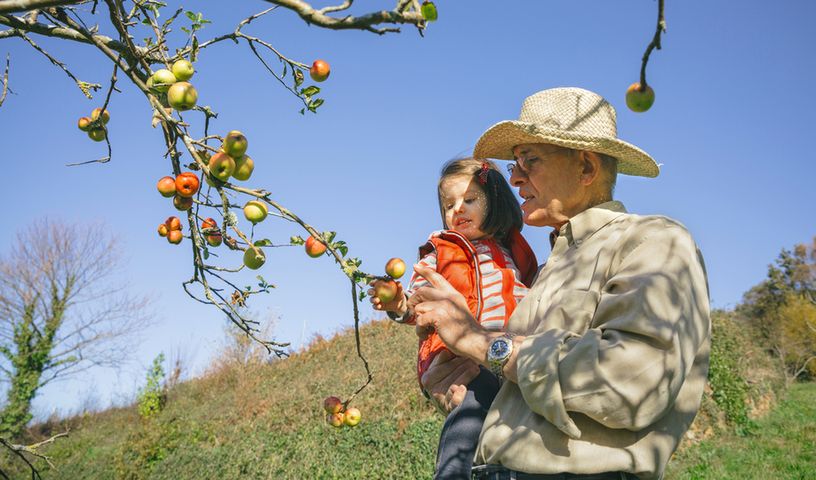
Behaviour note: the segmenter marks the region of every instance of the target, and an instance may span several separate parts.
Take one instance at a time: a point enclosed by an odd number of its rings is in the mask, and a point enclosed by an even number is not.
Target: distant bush
[[[164,354],[160,353],[154,360],[151,368],[148,372],[146,379],[146,384],[140,392],[138,396],[138,412],[142,418],[147,419],[157,414],[163,409],[166,397],[164,389],[165,372],[162,365],[164,361]]]

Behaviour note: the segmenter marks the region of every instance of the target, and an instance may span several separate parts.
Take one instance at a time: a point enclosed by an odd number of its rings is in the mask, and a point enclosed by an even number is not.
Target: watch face
[[[493,342],[490,347],[490,356],[493,358],[500,358],[506,355],[509,349],[509,346],[507,340],[503,338],[500,338]]]

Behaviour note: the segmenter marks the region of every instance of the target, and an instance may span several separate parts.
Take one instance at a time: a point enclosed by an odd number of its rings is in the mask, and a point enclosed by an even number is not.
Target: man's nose
[[[518,187],[522,185],[526,180],[526,175],[522,174],[520,170],[521,170],[519,166],[516,166],[513,170],[509,179],[509,183],[513,186]]]

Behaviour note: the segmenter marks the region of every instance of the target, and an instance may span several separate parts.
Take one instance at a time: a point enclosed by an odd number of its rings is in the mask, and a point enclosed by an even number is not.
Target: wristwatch
[[[505,332],[505,335],[494,339],[490,342],[487,352],[487,363],[490,370],[493,373],[500,379],[504,379],[503,370],[513,351],[513,335]]]

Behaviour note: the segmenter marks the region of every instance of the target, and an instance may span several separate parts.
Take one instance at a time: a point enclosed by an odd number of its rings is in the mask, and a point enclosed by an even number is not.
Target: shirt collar
[[[585,210],[574,216],[558,230],[553,230],[550,235],[551,246],[553,246],[558,236],[565,236],[570,246],[578,246],[600,229],[627,211],[621,202],[615,201],[610,201],[595,206]]]

